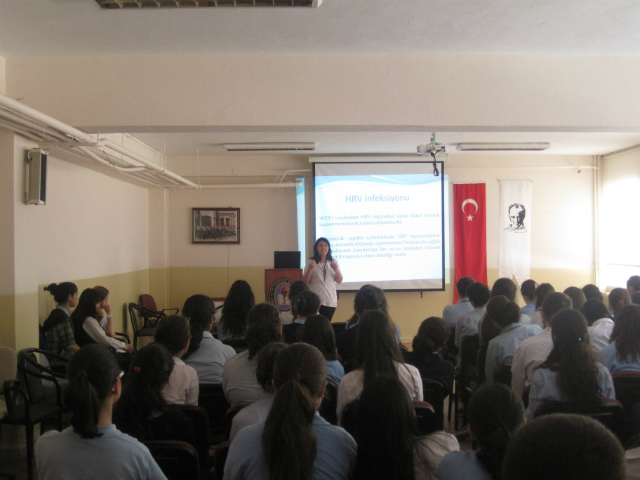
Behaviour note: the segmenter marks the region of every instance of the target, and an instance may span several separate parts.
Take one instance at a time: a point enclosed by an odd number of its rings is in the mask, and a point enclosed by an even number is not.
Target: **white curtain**
[[[515,279],[519,285],[525,280],[530,279],[531,248],[531,221],[532,217],[531,202],[531,181],[521,181],[501,180],[500,185],[500,221],[499,276]]]

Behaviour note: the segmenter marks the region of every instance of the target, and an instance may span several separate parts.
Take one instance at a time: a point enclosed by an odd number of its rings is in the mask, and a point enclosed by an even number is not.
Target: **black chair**
[[[625,411],[625,416],[630,417],[632,408],[635,404],[640,403],[640,372],[616,372],[612,374],[613,381],[617,400],[622,404]]]
[[[224,469],[229,450],[230,444],[229,442],[224,442],[216,448],[214,459],[214,480],[223,480],[224,476]]]
[[[546,402],[538,406],[534,414],[534,418],[554,413],[570,413],[588,416],[598,421],[608,428],[624,443],[627,432],[624,420],[624,410],[622,404],[614,399],[602,399],[601,405],[585,406],[578,406],[577,404],[569,402]]]
[[[167,406],[170,409],[178,410],[190,419],[193,430],[195,434],[196,444],[193,446],[197,451],[201,467],[206,470],[210,467],[209,460],[209,449],[211,445],[209,429],[209,419],[206,411],[201,406],[171,404]]]
[[[252,404],[248,403],[241,403],[235,404],[230,406],[225,414],[225,433],[227,438],[230,438],[231,431],[234,417],[243,409]]]
[[[327,378],[327,383],[325,390],[324,397],[318,411],[321,417],[322,417],[328,422],[333,425],[338,425],[337,412],[337,400],[338,388],[333,380]]]
[[[204,409],[208,413],[211,439],[213,444],[219,443],[228,439],[227,425],[226,420],[226,414],[230,407],[230,405],[226,398],[221,384],[201,384],[199,386],[199,394],[198,405]]]
[[[154,297],[148,294],[143,294],[139,296],[139,305],[146,310],[142,315],[144,321],[143,326],[146,328],[154,328],[156,325],[158,320],[169,313],[170,314],[178,314],[180,308],[173,308],[158,310]]]
[[[248,348],[248,344],[246,340],[247,339],[227,339],[221,342],[224,344],[230,346],[237,352],[235,353],[240,353],[247,350]]]
[[[144,443],[149,449],[152,456],[168,480],[200,480],[199,458],[195,448],[187,443],[176,441],[150,441]]]
[[[472,390],[472,382],[477,382],[478,364],[478,353],[480,345],[479,338],[479,334],[463,337],[461,344],[460,351],[461,366],[460,371],[456,376],[455,383],[454,401],[455,405],[454,410],[454,429],[458,431],[458,423],[460,414],[459,407],[459,401],[461,401],[464,407],[462,413],[462,424],[463,428],[467,424],[466,406],[470,398]]]
[[[128,308],[131,325],[134,338],[134,346],[137,350],[137,339],[140,337],[153,337],[155,331],[155,327],[140,327],[140,319],[144,318],[144,315],[155,313],[135,303],[129,303]],[[137,318],[139,314],[140,318]]]
[[[346,322],[331,322],[331,325],[334,331],[334,335],[337,337],[339,333],[340,333],[346,329]]]
[[[442,430],[441,423],[442,425],[442,415],[438,418],[437,412],[432,405],[428,402],[414,401],[413,404],[419,431],[421,435],[427,435]]]
[[[62,392],[58,379],[60,374],[38,363],[34,352],[42,352],[37,349],[30,349],[19,352],[17,365],[19,379],[5,381],[3,387],[7,410],[7,416],[1,421],[4,424],[25,426],[27,445],[27,472],[29,480],[33,480],[34,434],[34,427],[40,422],[42,435],[46,421],[54,419],[58,431],[62,431]],[[52,395],[48,394],[43,381],[52,382],[56,392]]]
[[[423,397],[425,402],[428,402],[434,411],[435,426],[436,426],[435,430],[444,430],[444,401],[447,396],[447,392],[446,388],[442,382],[438,380],[430,378],[422,378],[423,388]]]
[[[354,436],[356,429],[356,414],[358,406],[359,400],[354,400],[345,406],[342,413],[341,426],[349,433]]]

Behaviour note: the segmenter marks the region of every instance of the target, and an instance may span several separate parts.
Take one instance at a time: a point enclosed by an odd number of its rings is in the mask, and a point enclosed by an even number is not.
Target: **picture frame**
[[[192,208],[192,219],[191,226],[192,244],[240,244],[240,208],[226,208],[207,207],[203,208]]]

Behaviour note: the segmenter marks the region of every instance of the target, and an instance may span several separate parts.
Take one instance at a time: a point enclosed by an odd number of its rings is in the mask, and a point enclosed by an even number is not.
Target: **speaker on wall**
[[[42,205],[46,205],[46,188],[47,166],[47,151],[37,148],[26,151],[26,172],[25,176],[26,192],[26,204]]]

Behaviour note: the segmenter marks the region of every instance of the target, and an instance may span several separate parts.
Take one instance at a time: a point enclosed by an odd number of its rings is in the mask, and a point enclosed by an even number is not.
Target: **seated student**
[[[310,290],[308,284],[301,280],[298,280],[293,282],[290,286],[289,291],[289,296],[288,300],[291,307],[289,311],[280,311],[280,321],[281,325],[287,325],[292,323],[296,317],[295,316],[294,305],[296,296],[304,291]]]
[[[200,294],[189,297],[185,302],[182,312],[185,317],[189,318],[191,337],[187,351],[183,356],[184,362],[196,371],[199,383],[208,384],[221,384],[223,369],[226,361],[235,355],[235,350],[231,347],[214,338],[210,331],[213,325],[215,307],[210,297]]]
[[[517,284],[509,278],[503,277],[495,281],[492,287],[490,297],[492,298],[499,295],[505,296],[510,302],[515,302],[517,291]],[[532,323],[530,317],[521,312],[519,323],[525,325],[529,325]],[[482,319],[477,329],[481,330]]]
[[[580,311],[586,302],[586,298],[584,294],[581,289],[576,287],[572,286],[565,289],[563,293],[567,294],[571,298],[574,310]]]
[[[522,398],[525,389],[530,386],[532,380],[536,369],[547,359],[553,348],[551,318],[561,310],[572,308],[572,301],[566,294],[558,292],[553,292],[545,296],[542,308],[542,312],[545,330],[540,334],[527,339],[522,342],[518,348],[514,357],[511,369],[512,375],[511,387],[515,394]]]
[[[248,282],[241,280],[237,280],[232,285],[225,300],[222,310],[222,316],[217,326],[218,337],[221,342],[230,339],[244,339],[246,335],[247,324],[246,324],[248,312],[255,304],[255,298],[252,290]]]
[[[80,348],[76,343],[70,319],[69,310],[76,307],[78,303],[78,289],[76,285],[70,282],[63,282],[59,284],[52,283],[43,289],[50,292],[53,295],[57,305],[43,324],[43,328],[46,338],[48,349],[51,353],[56,354],[69,359],[73,353],[77,352]],[[54,363],[51,367],[55,367]]]
[[[322,401],[327,372],[325,359],[316,348],[299,342],[289,346],[278,355],[274,368],[273,379],[275,394],[270,412],[265,422],[242,429],[236,436],[229,449],[224,471],[225,480],[251,479],[256,480],[276,479],[281,480],[319,479],[346,480],[352,478],[356,455],[356,444],[352,437],[341,428],[331,425],[319,416],[317,411]]]
[[[528,279],[523,282],[521,286],[521,292],[526,305],[521,308],[521,314],[528,315],[536,311],[535,296],[535,291],[538,285],[534,280]]]
[[[615,323],[617,315],[624,306],[630,304],[630,298],[629,294],[627,290],[622,288],[614,288],[609,294],[608,300],[609,302],[609,309],[612,315]]]
[[[458,317],[455,335],[455,345],[460,349],[464,337],[479,333],[478,326],[486,311],[486,305],[490,298],[491,293],[486,285],[477,282],[467,287],[467,294],[471,303],[473,310]]]
[[[552,318],[552,336],[554,347],[547,359],[534,374],[529,397],[529,405],[526,412],[527,419],[532,419],[538,406],[543,403],[551,401],[575,403],[579,405],[595,405],[600,404],[602,398],[615,398],[615,392],[611,375],[605,366],[594,359],[594,353],[589,342],[586,321],[581,313],[574,310],[562,310]]]
[[[634,275],[629,278],[627,282],[627,289],[630,297],[633,297],[634,294],[640,292],[640,276],[636,275]]]
[[[611,343],[601,350],[599,356],[600,362],[606,366],[611,373],[622,371],[633,371],[640,372],[640,306],[631,304],[625,306],[620,310],[613,329],[611,337]]]
[[[501,328],[495,323],[485,314],[484,319],[488,319],[490,321],[483,321],[480,326],[481,330],[479,333],[479,341],[477,353],[476,368],[476,381],[477,385],[483,385],[487,380],[485,375],[486,369],[487,352],[490,341],[501,334]],[[471,369],[474,364],[470,362]],[[461,363],[461,372],[463,366]]]
[[[441,431],[423,436],[419,434],[414,408],[405,388],[397,378],[390,376],[381,376],[372,380],[363,391],[359,401],[354,420],[354,436],[358,447],[355,480],[373,480],[402,479],[431,480],[436,478],[435,474],[439,463],[443,456],[451,452],[459,450],[459,443],[453,435]]]
[[[112,319],[111,308],[109,304],[109,290],[102,286],[97,286],[93,288],[99,293],[101,299],[99,309],[98,307],[96,319],[107,335],[111,337],[116,337],[115,327]]]
[[[536,311],[528,315],[531,320],[531,324],[541,326],[539,327],[544,328],[544,322],[542,316],[542,308],[545,297],[549,294],[555,292],[554,288],[551,284],[547,283],[543,283],[538,286],[535,291],[535,297]]]
[[[172,356],[174,364],[173,370],[169,378],[168,383],[162,391],[165,401],[170,404],[198,405],[199,387],[199,381],[197,373],[194,368],[186,364],[181,359],[187,351],[190,343],[191,335],[188,319],[179,315],[169,315],[161,318],[154,332],[155,342],[165,348]]]
[[[104,345],[92,344],[80,349],[70,360],[68,370],[68,385],[64,392],[64,403],[71,412],[71,427],[61,432],[51,430],[40,437],[35,446],[37,468],[40,480],[77,479],[84,478],[138,480],[167,480],[146,447],[133,438],[119,431],[112,423],[112,410],[121,393],[121,378],[123,374],[111,352]]]
[[[336,341],[338,352],[342,359],[343,365],[348,366],[347,363],[355,359],[356,353],[356,343],[359,319],[366,310],[379,310],[388,315],[386,297],[382,289],[369,284],[362,286],[356,294],[354,300],[354,316],[347,322],[346,329],[338,334]]]
[[[315,346],[322,353],[326,360],[327,364],[327,378],[335,383],[336,387],[339,387],[341,381],[345,374],[343,366],[337,359],[337,352],[334,331],[328,319],[322,315],[310,315],[299,330],[299,341]]]
[[[257,356],[260,350],[269,344],[281,341],[281,327],[279,323],[279,315],[276,307],[268,303],[261,303],[252,308],[247,318],[248,327],[246,339],[249,349],[230,358],[225,364],[222,377],[222,384],[225,395],[230,404],[245,403],[253,403],[261,399],[263,390],[256,378]]]
[[[73,324],[76,343],[81,347],[93,343],[101,344],[114,349],[118,353],[133,352],[134,346],[109,336],[101,327],[96,318],[98,310],[101,307],[102,297],[95,289],[87,288],[81,293],[77,307],[71,315],[71,320]]]
[[[273,343],[262,348],[258,354],[257,359],[256,378],[263,390],[263,395],[261,399],[242,409],[233,417],[230,435],[230,441],[233,441],[238,432],[245,427],[258,424],[264,422],[269,414],[275,393],[273,387],[273,373],[275,362],[281,351],[285,349],[287,345],[283,343]]]
[[[375,378],[380,375],[389,375],[398,378],[406,388],[412,400],[423,401],[423,391],[422,380],[419,372],[414,366],[404,364],[389,316],[378,310],[368,310],[362,315],[359,323],[356,350],[355,369],[343,378],[338,391],[337,412],[339,421],[341,420],[343,411],[346,406],[360,397],[363,389]]]
[[[115,406],[113,416],[114,422],[119,430],[141,441],[170,440],[185,442],[196,446],[194,431],[190,421],[181,411],[168,409],[167,404],[162,395],[162,391],[167,384],[174,367],[174,363],[170,353],[162,346],[158,344],[150,344],[137,351],[133,358],[129,373],[126,378],[122,394]]]
[[[478,445],[479,449],[462,452],[454,452],[446,456],[441,460],[437,474],[438,480],[501,480],[502,464],[510,441],[512,437],[524,423],[524,408],[521,399],[504,385],[495,383],[483,386],[472,395],[468,405],[468,424],[467,428],[472,440]]]
[[[454,304],[445,306],[442,317],[449,326],[454,327],[457,325],[457,320],[461,314],[467,313],[473,310],[473,308],[467,295],[467,289],[471,284],[475,283],[474,279],[470,277],[461,277],[456,283],[456,288],[460,299]]]
[[[619,440],[602,424],[586,416],[563,414],[553,414],[542,417],[520,429],[511,441],[504,460],[503,480],[627,480],[625,469],[624,452]]]
[[[640,292],[635,292],[632,297],[631,299],[631,303],[638,305],[640,305]]]
[[[610,343],[611,334],[614,327],[614,323],[610,316],[609,311],[603,302],[595,299],[588,299],[580,310],[585,317],[589,326],[589,340],[596,352],[599,352]]]
[[[503,296],[498,296],[492,298],[487,305],[487,316],[501,329],[501,333],[489,342],[486,357],[485,374],[487,382],[492,382],[494,373],[501,366],[511,367],[515,355],[518,348],[523,341],[538,334],[542,333],[542,329],[536,325],[523,325],[519,323],[520,317],[520,310],[517,304]]]
[[[597,286],[592,284],[588,284],[581,288],[587,300],[594,299],[598,300],[602,302],[605,301],[602,294]]]
[[[441,354],[449,335],[449,330],[448,326],[444,320],[438,317],[429,317],[421,323],[420,327],[417,334],[413,340],[413,352],[402,351],[405,363],[412,365],[418,369],[422,378],[431,378],[441,381],[444,385],[449,395],[452,392],[455,369],[452,363],[442,359]]]
[[[287,343],[294,343],[298,341],[298,329],[303,326],[307,317],[317,314],[320,307],[320,298],[317,294],[310,290],[304,291],[297,295],[293,306],[296,313],[296,318],[291,324],[282,326],[282,332],[283,340]]]

